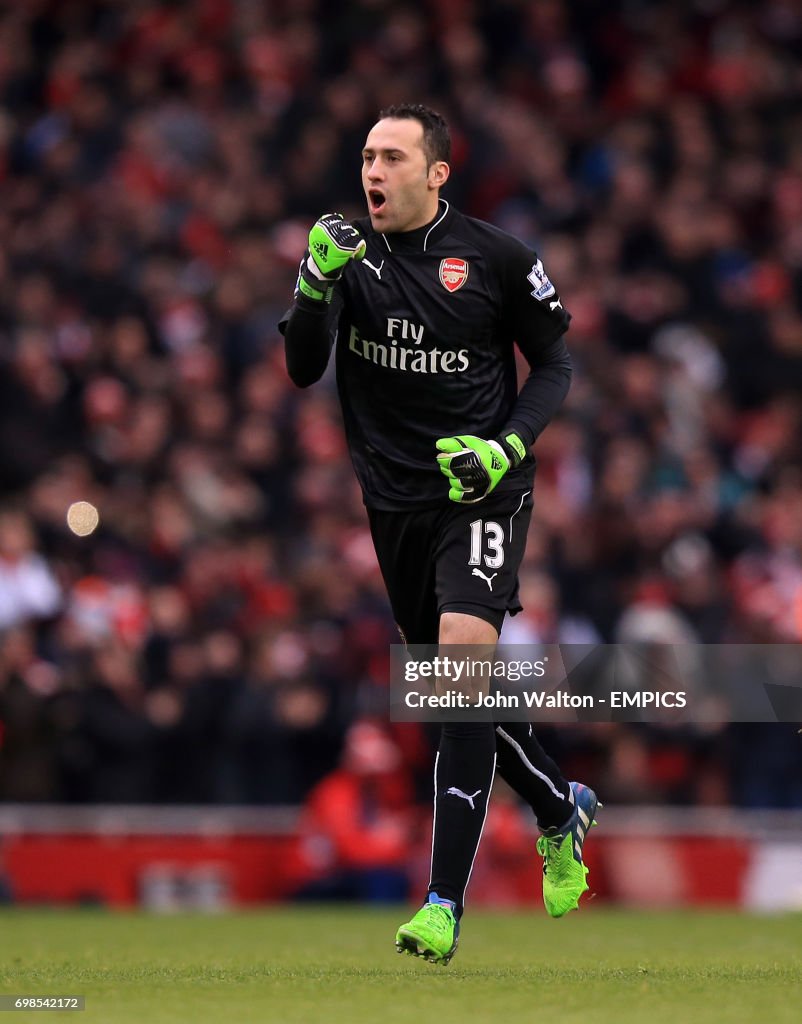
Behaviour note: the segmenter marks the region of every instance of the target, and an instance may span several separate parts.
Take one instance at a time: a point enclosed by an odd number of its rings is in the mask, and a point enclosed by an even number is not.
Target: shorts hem
[[[443,604],[438,610],[438,615],[442,616],[445,612],[456,612],[471,615],[491,624],[496,630],[500,634],[504,619],[508,611],[513,615],[522,610],[520,605],[513,608],[500,610],[477,604],[459,601],[450,601]]]

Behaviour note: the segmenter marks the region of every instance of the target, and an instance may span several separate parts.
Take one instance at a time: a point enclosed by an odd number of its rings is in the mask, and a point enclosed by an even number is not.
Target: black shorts
[[[517,614],[521,609],[518,597],[518,571],[523,557],[533,504],[530,490],[491,495],[479,504],[462,506],[455,503],[433,509],[398,511],[368,510],[371,533],[395,619],[409,644],[438,642],[440,614],[449,611],[468,613],[491,623],[499,633],[506,613]]]

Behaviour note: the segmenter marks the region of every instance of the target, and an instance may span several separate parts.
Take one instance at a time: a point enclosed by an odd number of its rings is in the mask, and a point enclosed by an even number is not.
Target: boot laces
[[[548,874],[556,882],[565,872],[567,858],[561,856],[562,845],[566,838],[565,833],[552,836],[543,835],[538,838],[537,845],[538,852],[544,859],[544,874]]]
[[[428,905],[430,924],[440,933],[444,935],[448,934],[453,928],[453,915],[449,908],[441,904],[432,903]]]

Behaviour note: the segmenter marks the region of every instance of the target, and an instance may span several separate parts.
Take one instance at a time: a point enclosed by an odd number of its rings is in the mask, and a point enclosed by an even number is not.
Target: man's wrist
[[[298,280],[298,292],[306,298],[316,302],[326,302],[330,301],[332,290],[332,286],[316,282],[314,284],[309,282],[302,272]]]
[[[300,266],[298,279],[296,285],[296,297],[306,301],[307,305],[318,304],[322,306],[330,302],[333,294],[333,281],[324,277],[311,254],[307,250]]]
[[[527,449],[523,441],[518,434],[513,431],[506,431],[495,438],[496,442],[500,445],[505,454],[510,461],[510,468],[516,468],[524,460],[527,454]]]

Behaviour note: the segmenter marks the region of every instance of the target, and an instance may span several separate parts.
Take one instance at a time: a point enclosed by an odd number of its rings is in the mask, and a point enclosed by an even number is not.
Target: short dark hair
[[[417,120],[423,127],[423,147],[429,167],[434,161],[442,161],[449,162],[451,154],[451,142],[449,128],[445,118],[438,112],[421,104],[406,103],[390,106],[380,111],[379,118],[406,119]]]

